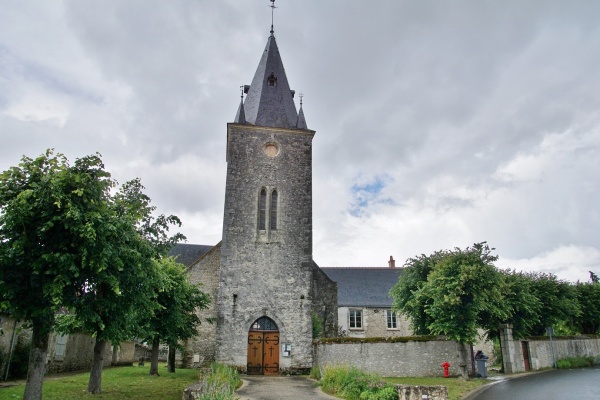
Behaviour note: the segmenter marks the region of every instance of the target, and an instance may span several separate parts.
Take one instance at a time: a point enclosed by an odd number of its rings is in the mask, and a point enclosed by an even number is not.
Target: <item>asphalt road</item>
[[[600,368],[582,368],[584,369],[560,370],[554,370],[503,381],[491,385],[478,395],[470,399],[474,400],[539,400],[572,399],[596,400],[600,399]]]

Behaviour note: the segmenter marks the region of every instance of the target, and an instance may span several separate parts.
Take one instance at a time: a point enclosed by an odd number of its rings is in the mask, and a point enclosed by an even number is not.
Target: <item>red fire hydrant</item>
[[[444,371],[444,377],[447,378],[449,377],[449,369],[450,365],[446,360],[441,366],[443,367]]]

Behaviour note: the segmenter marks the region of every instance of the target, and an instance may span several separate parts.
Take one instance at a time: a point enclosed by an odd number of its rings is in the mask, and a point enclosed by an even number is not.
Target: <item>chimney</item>
[[[389,268],[395,268],[395,261],[391,255],[390,258],[388,262]]]

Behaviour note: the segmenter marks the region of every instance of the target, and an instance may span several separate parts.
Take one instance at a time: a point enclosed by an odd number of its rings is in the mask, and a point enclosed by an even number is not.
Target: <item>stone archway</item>
[[[275,322],[270,318],[263,316],[255,321],[251,326],[248,335],[247,372],[248,375],[277,375],[279,372],[279,353],[280,339],[279,330]]]

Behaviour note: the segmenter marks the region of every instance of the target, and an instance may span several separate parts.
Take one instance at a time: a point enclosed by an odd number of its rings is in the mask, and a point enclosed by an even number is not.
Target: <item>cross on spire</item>
[[[300,105],[302,108],[304,94],[301,91],[299,94],[300,101]]]
[[[272,18],[271,29],[270,33],[273,34],[274,34],[274,26],[273,22],[274,18],[274,9],[278,7],[274,6],[275,0],[270,0],[271,4],[272,5],[268,6],[272,8]]]

